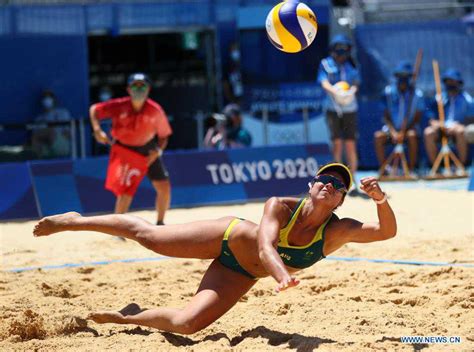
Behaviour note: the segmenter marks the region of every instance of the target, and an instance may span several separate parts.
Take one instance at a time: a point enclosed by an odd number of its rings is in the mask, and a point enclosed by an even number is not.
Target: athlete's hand
[[[374,200],[379,201],[383,199],[385,195],[384,194],[384,193],[381,189],[379,184],[376,178],[374,177],[365,177],[360,180],[361,186],[360,184],[360,189],[364,191],[368,196]]]
[[[293,287],[297,286],[300,282],[299,280],[294,277],[289,276],[280,281],[276,289],[276,292],[280,292],[285,290],[291,287]]]
[[[149,166],[154,162],[161,156],[162,152],[162,150],[160,149],[154,149],[156,150],[149,151],[148,158],[147,156],[148,161],[147,162],[148,166]]]
[[[99,129],[99,130],[94,131],[94,136],[97,142],[103,144],[112,144],[112,142],[104,131]]]

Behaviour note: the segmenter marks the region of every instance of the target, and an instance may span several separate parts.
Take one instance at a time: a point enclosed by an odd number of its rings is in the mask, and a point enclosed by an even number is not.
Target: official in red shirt
[[[151,181],[157,193],[156,201],[157,217],[157,224],[162,226],[166,211],[169,206],[171,189],[168,172],[163,163],[161,157],[172,131],[165,113],[159,104],[148,98],[151,87],[150,81],[144,73],[134,73],[128,79],[127,91],[130,96],[110,100],[92,105],[90,109],[90,117],[95,139],[102,144],[114,144],[147,157],[148,170],[147,175]],[[117,197],[115,207],[115,213],[121,214],[127,212],[133,199],[133,192],[122,194],[115,193]],[[112,139],[100,128],[99,119],[112,118]]]

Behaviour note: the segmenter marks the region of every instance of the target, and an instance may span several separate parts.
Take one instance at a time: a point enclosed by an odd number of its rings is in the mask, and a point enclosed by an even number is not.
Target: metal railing
[[[73,160],[86,158],[88,155],[86,146],[90,144],[87,138],[94,138],[86,132],[90,129],[90,123],[88,119],[79,118],[68,121],[57,122],[23,123],[10,123],[0,124],[0,132],[17,131],[23,131],[32,132],[48,128],[68,128],[70,137],[70,152],[68,156],[56,156],[59,157],[67,157]],[[270,125],[270,115],[277,112],[272,109],[272,106],[263,104],[259,111],[255,111],[251,114],[261,116],[262,125],[263,145],[270,145],[269,127]],[[302,108],[292,112],[301,113],[302,140],[296,142],[310,143],[311,132],[310,123],[310,114],[313,109],[311,106],[303,106]],[[203,141],[206,132],[205,121],[209,115],[199,110],[194,117],[196,121],[196,137],[198,149],[204,149]],[[18,149],[24,146],[14,145],[16,146],[3,146],[4,150]],[[37,154],[36,151],[30,148],[30,151]],[[42,159],[39,156],[31,159]],[[282,141],[284,145],[286,141]]]
[[[68,128],[70,139],[70,151],[69,156],[72,160],[79,158],[85,158],[86,154],[85,145],[85,134],[84,119],[75,119],[69,121],[47,122],[19,123],[8,123],[0,124],[0,132],[17,131],[25,131],[34,133],[36,131],[47,129],[52,129],[60,127],[64,128]]]
[[[261,116],[262,125],[263,145],[268,146],[270,143],[269,133],[270,119],[270,114],[279,112],[272,109],[273,105],[262,104],[259,110],[252,111],[252,115]],[[311,130],[310,123],[310,115],[311,111],[315,111],[313,106],[303,106],[299,109],[291,111],[285,111],[294,113],[296,112],[301,113],[303,136],[303,140],[299,140],[296,142],[310,143]],[[196,121],[197,128],[196,132],[197,144],[199,149],[204,148],[203,143],[206,131],[205,124],[205,120],[212,114],[207,114],[199,110],[194,117]],[[244,115],[247,112],[243,111]]]

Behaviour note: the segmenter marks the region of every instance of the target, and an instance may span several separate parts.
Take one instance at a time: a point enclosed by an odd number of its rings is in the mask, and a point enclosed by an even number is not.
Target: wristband
[[[384,191],[383,195],[384,194],[383,198],[380,200],[375,200],[374,198],[374,202],[379,205],[385,203],[387,200],[387,195]]]

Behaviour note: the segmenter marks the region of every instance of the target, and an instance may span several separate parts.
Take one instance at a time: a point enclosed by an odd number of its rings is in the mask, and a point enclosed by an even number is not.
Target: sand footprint
[[[330,285],[322,286],[311,286],[310,288],[312,292],[316,293],[320,293],[331,290],[332,289],[339,286],[340,285],[334,284],[328,284]]]
[[[43,296],[47,297],[50,296],[62,298],[73,298],[79,296],[78,294],[74,294],[70,293],[68,289],[65,288],[60,285],[54,287],[47,284],[43,282],[41,285],[41,289],[43,294]]]
[[[291,307],[291,304],[287,303],[286,302],[283,306],[279,307],[278,311],[275,313],[280,316],[281,315],[286,315],[289,311]]]

